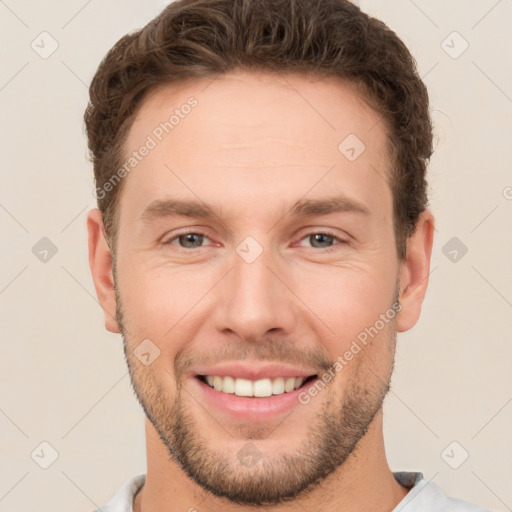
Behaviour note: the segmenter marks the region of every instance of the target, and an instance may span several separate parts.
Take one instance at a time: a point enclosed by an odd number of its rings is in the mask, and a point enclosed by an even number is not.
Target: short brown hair
[[[97,190],[101,190],[123,162],[123,145],[136,113],[148,93],[161,85],[196,78],[204,78],[235,70],[260,70],[272,72],[295,72],[322,77],[339,77],[361,89],[364,98],[383,118],[387,126],[391,161],[389,181],[393,195],[393,210],[396,245],[399,258],[405,258],[407,238],[414,232],[419,215],[427,206],[426,166],[432,152],[432,128],[427,90],[417,72],[415,60],[399,37],[382,22],[369,16],[348,0],[179,0],[172,3],[142,29],[121,38],[103,59],[90,85],[90,100],[84,116]],[[118,204],[123,182],[98,198],[98,206],[102,213],[107,240],[115,258]]]

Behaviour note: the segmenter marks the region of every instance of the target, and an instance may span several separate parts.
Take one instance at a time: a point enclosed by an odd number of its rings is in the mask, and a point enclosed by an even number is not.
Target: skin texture
[[[114,265],[105,239],[100,211],[91,209],[88,218],[90,265],[98,298],[105,313],[106,329],[122,334],[133,387],[146,415],[147,481],[135,501],[134,510],[167,512],[190,509],[230,512],[264,507],[268,511],[336,510],[359,511],[391,511],[407,493],[394,479],[386,461],[382,431],[382,404],[392,374],[396,333],[408,330],[417,323],[428,282],[435,219],[428,210],[421,215],[415,233],[408,239],[406,260],[398,261],[393,230],[392,197],[387,178],[389,162],[386,123],[346,83],[335,79],[313,79],[295,74],[280,75],[238,71],[212,79],[168,85],[152,93],[143,104],[126,139],[126,156],[143,144],[156,127],[192,96],[199,102],[128,175],[121,194],[117,257]],[[205,399],[191,373],[197,365],[229,361],[289,363],[323,372],[350,348],[352,341],[398,301],[402,308],[308,405],[298,404],[290,413],[268,421],[236,421]],[[170,198],[198,200],[215,208],[214,218],[163,217],[144,222],[140,216],[151,202]],[[297,200],[323,199],[341,195],[366,207],[368,214],[348,211],[297,218],[289,214]],[[349,161],[337,146],[350,134],[355,134],[367,147],[355,161]],[[133,351],[146,338],[159,348],[161,354],[149,365],[142,364]],[[263,252],[249,264],[235,250],[248,235],[256,240]],[[242,465],[237,455],[250,440],[262,457],[252,468]],[[204,235],[190,238],[177,236],[188,231]],[[326,232],[335,238],[315,238],[314,234]]]

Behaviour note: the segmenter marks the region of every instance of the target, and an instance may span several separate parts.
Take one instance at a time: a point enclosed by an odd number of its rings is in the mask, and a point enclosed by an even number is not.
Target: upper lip
[[[299,368],[284,364],[269,364],[241,362],[226,362],[207,367],[194,368],[192,376],[204,375],[225,377],[228,376],[235,378],[242,378],[250,380],[258,380],[267,378],[272,379],[283,377],[307,377],[319,374],[315,369]]]

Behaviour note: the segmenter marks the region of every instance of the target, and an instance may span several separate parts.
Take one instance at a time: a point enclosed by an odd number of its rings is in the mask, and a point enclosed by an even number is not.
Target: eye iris
[[[196,233],[187,233],[178,237],[179,242],[182,247],[191,248],[200,247],[202,244],[204,239],[203,235]],[[313,247],[324,247],[326,243],[328,248],[334,241],[334,237],[325,233],[317,233],[309,236]],[[320,246],[316,245],[318,242]]]
[[[179,241],[181,246],[189,248],[200,247],[203,241],[204,236],[196,233],[190,233],[179,236]],[[190,241],[191,245],[188,244]],[[194,240],[195,237],[195,242]]]
[[[326,246],[330,246],[333,241],[333,237],[325,233],[316,233],[318,234],[311,235],[310,238],[313,247],[319,247],[315,245],[316,242],[320,242],[320,244],[324,243],[327,241],[328,245]],[[325,247],[321,245],[320,247]]]

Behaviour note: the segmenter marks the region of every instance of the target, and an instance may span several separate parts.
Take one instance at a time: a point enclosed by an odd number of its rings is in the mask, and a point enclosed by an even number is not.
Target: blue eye
[[[315,246],[316,243],[322,244],[326,243],[330,244],[327,246],[330,247],[334,241],[334,237],[326,233],[314,233],[316,234],[311,234],[307,236],[312,244],[313,247],[320,248],[326,248],[326,247],[322,245],[318,246]]]
[[[312,248],[323,249],[323,252],[328,252],[332,250],[336,250],[336,241],[344,245],[347,242],[332,234],[326,231],[322,231],[320,232],[313,232],[304,236],[301,240],[309,239]],[[204,247],[203,241],[210,239],[207,236],[201,233],[191,231],[179,234],[165,242],[164,245],[176,245],[183,249],[194,249]]]
[[[309,239],[310,243],[313,248],[323,249],[323,252],[329,252],[338,248],[335,246],[340,244],[335,244],[336,241],[344,245],[346,242],[333,234],[329,232],[325,231],[321,231],[317,232],[310,233],[305,236],[301,240]]]
[[[201,247],[204,240],[206,236],[200,233],[194,232],[190,232],[186,233],[183,233],[176,236],[165,243],[167,245],[177,245],[172,243],[176,240],[181,248],[188,249],[192,249]]]

